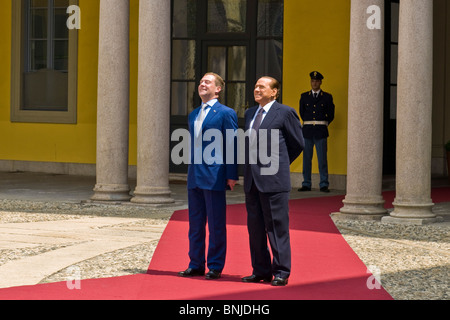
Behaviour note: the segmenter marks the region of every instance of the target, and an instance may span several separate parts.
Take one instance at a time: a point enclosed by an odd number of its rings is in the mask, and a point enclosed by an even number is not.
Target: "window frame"
[[[246,30],[242,32],[208,32],[207,22],[208,18],[208,0],[197,0],[196,11],[196,18],[195,35],[180,36],[174,34],[174,8],[176,0],[171,0],[171,6],[172,10],[171,19],[172,32],[171,33],[171,46],[173,47],[175,41],[194,41],[195,43],[195,78],[193,79],[179,79],[173,77],[173,72],[171,72],[171,91],[174,83],[194,83],[196,87],[204,72],[211,71],[207,69],[207,55],[205,49],[208,45],[226,46],[241,45],[247,46],[247,50],[248,76],[246,80],[247,85],[246,94],[247,105],[250,106],[254,104],[253,95],[253,86],[259,76],[261,76],[256,64],[257,52],[257,47],[260,42],[271,41],[276,41],[280,42],[282,48],[284,41],[284,31],[279,35],[264,35],[258,34],[258,28],[259,0],[247,0]],[[171,123],[176,124],[182,124],[186,122],[186,119],[190,111],[202,102],[195,92],[193,99],[195,104],[191,107],[186,105],[187,114],[183,115],[179,114],[173,114],[173,106],[171,98]],[[282,57],[280,75],[278,80],[282,83],[283,79],[283,59]],[[284,30],[284,0],[283,5],[282,26]],[[282,103],[282,94],[278,100]],[[172,52],[172,69],[173,67],[173,50]],[[244,118],[239,118],[241,123]],[[226,80],[227,83],[231,81]]]
[[[69,50],[68,73],[68,100],[67,111],[35,110],[22,110],[21,105],[22,98],[23,72],[25,69],[25,58],[28,53],[25,51],[27,47],[24,40],[23,33],[28,31],[23,28],[26,17],[26,7],[25,0],[12,0],[12,32],[11,55],[11,113],[10,118],[11,122],[40,123],[77,124],[77,90],[78,48],[78,29],[69,30]],[[69,0],[69,5],[78,5],[78,0]]]
[[[194,0],[196,5],[195,10],[196,25],[187,23],[185,28],[178,29],[178,25],[174,25],[175,3],[178,1],[188,1],[186,0],[171,0],[171,46],[173,50],[175,41],[193,41],[195,49],[194,78],[185,79],[173,76],[180,73],[173,69],[175,66],[174,61],[182,61],[179,59],[174,59],[174,52],[172,49],[171,62],[171,71],[170,132],[180,129],[187,129],[187,119],[192,109],[198,107],[201,103],[197,88],[199,81],[205,72],[213,71],[207,69],[207,47],[212,46],[226,47],[235,46],[246,46],[247,50],[246,102],[246,108],[255,105],[253,97],[254,85],[259,74],[256,62],[258,56],[257,51],[258,41],[279,41],[283,50],[284,37],[284,27],[285,7],[284,0],[283,1],[281,26],[283,27],[283,31],[279,34],[258,34],[259,0],[248,0],[247,15],[246,23],[247,27],[245,32],[228,32],[222,33],[216,32],[212,33],[207,31],[207,0]],[[182,106],[178,104],[176,110],[187,110],[186,114],[179,114],[174,111],[174,86],[181,86],[185,84],[193,87],[195,91],[193,95],[190,93],[186,96],[189,100],[187,105]],[[175,165],[171,160],[169,166],[170,172],[184,174],[187,172],[187,165]],[[279,78],[281,84],[283,80],[283,68],[284,60],[281,54],[281,68]],[[244,128],[245,123],[245,118],[239,117],[238,124],[240,128]],[[226,83],[241,82],[242,81],[230,81],[224,73]],[[172,140],[171,148],[177,143]],[[192,7],[188,12],[194,15]],[[277,101],[282,102],[282,95]],[[184,98],[185,91],[181,90]],[[181,24],[186,21],[179,20]],[[260,72],[268,71],[266,68]]]
[[[396,79],[393,79],[392,71],[396,69],[398,65],[398,61],[392,61],[396,57],[392,53],[395,46],[398,48],[398,36],[393,39],[393,27],[398,31],[399,16],[394,17],[393,4],[400,4],[400,0],[385,0],[385,40],[384,77],[384,115],[383,162],[383,174],[388,175],[394,175],[396,171],[396,139],[397,123],[396,119],[392,117],[393,112],[392,97],[392,93],[396,94],[397,84]],[[393,26],[394,22],[398,26]]]

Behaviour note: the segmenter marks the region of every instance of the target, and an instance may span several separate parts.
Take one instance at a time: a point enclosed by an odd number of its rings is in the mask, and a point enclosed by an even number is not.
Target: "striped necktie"
[[[263,108],[260,108],[256,117],[253,124],[252,129],[256,131],[258,131],[261,125],[263,116],[264,110]]]
[[[200,133],[202,128],[203,122],[206,116],[206,109],[208,106],[207,104],[203,104],[202,107],[202,108],[196,121],[195,122],[195,133],[196,137],[198,137]]]

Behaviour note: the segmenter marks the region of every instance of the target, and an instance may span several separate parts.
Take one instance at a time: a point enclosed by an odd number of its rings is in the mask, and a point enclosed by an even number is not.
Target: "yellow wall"
[[[95,1],[85,0],[80,0],[80,5],[82,12],[82,29],[79,33],[78,92],[78,121],[77,125],[56,124],[10,123],[10,89],[11,47],[11,0],[1,0],[0,19],[2,26],[0,30],[1,37],[0,52],[3,69],[0,75],[2,84],[0,88],[0,159],[9,160],[88,163],[95,163],[96,107],[96,80],[95,71],[97,67],[96,56],[98,45],[96,40],[98,31],[98,22],[92,16],[98,15],[98,6]]]
[[[9,147],[12,137],[9,132],[10,98],[10,84],[11,54],[11,1],[5,0],[0,0],[0,39],[3,39],[0,42],[0,64],[1,68],[0,75],[0,159],[2,159],[9,154]]]
[[[336,110],[336,116],[334,122],[329,126],[330,136],[328,143],[329,174],[346,174],[347,168],[347,115],[348,93],[349,47],[350,21],[350,0],[285,0],[284,66],[283,93],[283,102],[298,110],[300,94],[311,89],[309,73],[316,70],[322,73],[325,78],[322,85],[323,90],[333,94]],[[294,172],[302,172],[302,156],[292,166]],[[317,164],[317,158],[314,154],[313,165],[313,173],[318,173]]]
[[[77,125],[57,124],[10,123],[11,21],[11,0],[0,0],[0,58],[2,70],[0,74],[0,160],[10,160],[77,163],[96,163],[96,119],[99,0],[79,0],[81,11],[81,28],[79,38]],[[298,110],[299,94],[310,89],[308,74],[317,69],[325,75],[323,90],[333,93],[336,106],[336,118],[330,127],[329,152],[329,170],[331,174],[346,174],[346,168],[348,60],[350,11],[350,0],[285,0],[284,75],[283,83],[284,102]],[[138,0],[131,0],[130,50],[131,58],[130,127],[130,165],[136,165],[137,82],[138,26]],[[294,171],[301,172],[302,167],[300,158],[293,166]],[[317,163],[313,163],[313,168],[317,173]]]
[[[78,88],[77,115],[77,124],[51,124],[11,123],[10,118],[11,36],[11,0],[0,0],[0,58],[2,70],[0,74],[0,160],[10,160],[77,163],[96,163],[96,122],[97,88],[98,42],[99,0],[79,0],[79,5],[81,9],[81,29],[79,31]],[[131,70],[134,75],[131,80],[130,141],[130,164],[136,164],[136,107],[137,67],[137,24],[138,0],[131,0],[131,10],[130,43],[132,59]]]

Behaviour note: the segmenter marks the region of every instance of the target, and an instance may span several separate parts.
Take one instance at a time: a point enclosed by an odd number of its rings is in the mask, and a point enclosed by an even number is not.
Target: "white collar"
[[[259,112],[260,108],[263,108],[266,114],[267,113],[268,113],[273,104],[277,101],[275,100],[272,101],[268,103],[263,107],[260,105],[258,109]]]
[[[206,103],[207,105],[211,107],[215,105],[218,101],[218,99],[216,98],[211,100],[207,102]],[[202,107],[203,106],[205,103],[202,103]]]

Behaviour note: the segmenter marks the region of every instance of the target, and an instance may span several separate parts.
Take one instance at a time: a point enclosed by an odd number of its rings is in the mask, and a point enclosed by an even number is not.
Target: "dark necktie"
[[[261,107],[254,121],[254,123],[252,127],[253,130],[258,131],[261,125],[263,116],[264,109],[262,108]]]

